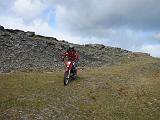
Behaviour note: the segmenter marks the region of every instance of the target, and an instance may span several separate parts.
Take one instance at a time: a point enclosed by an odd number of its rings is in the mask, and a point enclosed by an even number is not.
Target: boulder
[[[27,31],[26,34],[26,36],[31,37],[35,36],[35,32],[33,32]]]
[[[55,58],[53,59],[55,63],[56,62],[59,61]]]
[[[0,30],[4,30],[4,27],[0,25]]]

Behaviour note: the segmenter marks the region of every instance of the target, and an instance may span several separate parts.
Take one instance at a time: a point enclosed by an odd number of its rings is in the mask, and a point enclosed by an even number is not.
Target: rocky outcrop
[[[46,37],[39,35],[35,35],[35,33],[33,32],[25,32],[21,30],[4,29],[4,27],[0,25],[0,72],[9,72],[13,70],[22,69],[52,69],[63,68],[63,63],[61,60],[61,55],[67,48],[71,43],[69,43],[65,41],[64,40],[60,41],[55,38],[51,37]],[[79,55],[80,62],[80,66],[93,67],[101,66],[105,64],[108,65],[117,64],[121,63],[126,59],[133,59],[140,56],[130,51],[124,50],[120,48],[115,48],[102,45],[98,44],[93,44],[81,45],[73,44],[75,47]]]
[[[35,32],[33,32],[27,31],[26,34],[28,37],[33,37],[35,34]]]
[[[2,26],[0,26],[0,30],[4,30],[4,27]]]

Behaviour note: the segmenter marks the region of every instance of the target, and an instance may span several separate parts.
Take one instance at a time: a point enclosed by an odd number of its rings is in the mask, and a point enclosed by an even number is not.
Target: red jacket
[[[67,55],[68,59],[68,60],[73,61],[77,61],[78,59],[78,55],[76,51],[75,50],[71,51],[67,50],[64,54],[63,56],[63,60]]]

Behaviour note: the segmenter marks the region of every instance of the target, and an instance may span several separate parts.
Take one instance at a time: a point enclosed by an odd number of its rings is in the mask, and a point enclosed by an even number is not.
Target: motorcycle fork
[[[68,79],[70,76],[70,71],[72,70],[69,69],[68,75]]]

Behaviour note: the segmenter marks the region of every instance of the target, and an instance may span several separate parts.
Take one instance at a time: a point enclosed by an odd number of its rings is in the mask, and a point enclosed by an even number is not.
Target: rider
[[[69,47],[65,52],[63,56],[63,62],[65,58],[66,59],[67,57],[67,60],[71,61],[73,64],[74,62],[73,67],[75,68],[73,68],[76,76],[77,75],[77,71],[76,67],[77,69],[79,58],[78,60],[78,55],[75,49],[74,50],[74,46],[70,45]]]

